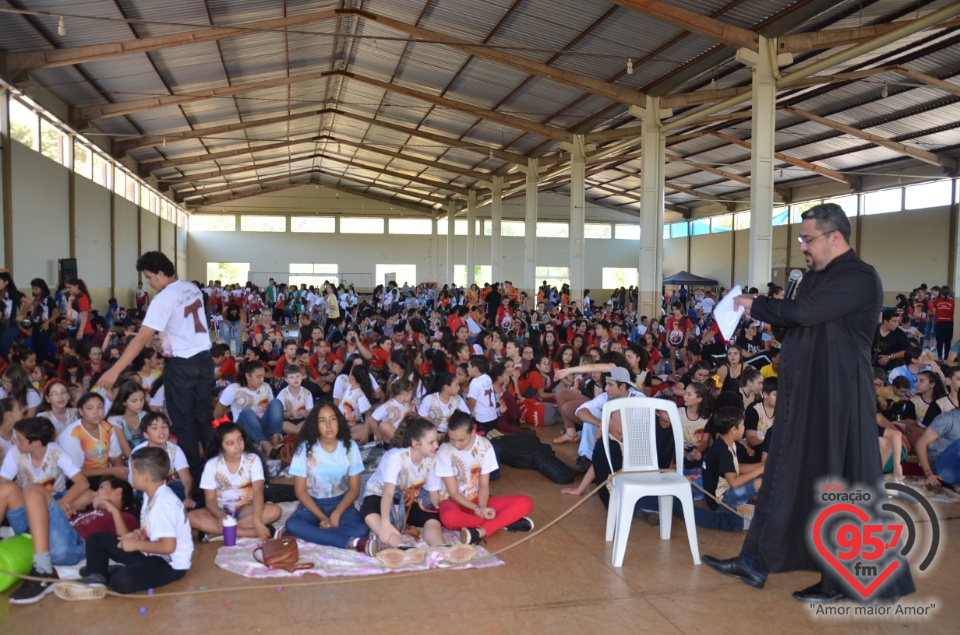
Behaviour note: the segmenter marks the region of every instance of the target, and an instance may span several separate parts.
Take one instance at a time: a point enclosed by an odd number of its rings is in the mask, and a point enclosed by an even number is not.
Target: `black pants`
[[[56,361],[50,356],[50,346],[52,333],[49,327],[46,331],[41,331],[39,325],[35,325],[32,330],[32,347],[37,356],[37,362],[42,363],[48,361],[52,362]]]
[[[205,449],[213,436],[213,409],[211,395],[215,385],[213,360],[209,352],[203,352],[188,358],[169,357],[165,360],[163,376],[166,406],[171,420],[173,433],[177,436],[178,442],[189,464],[195,483],[199,483],[199,479],[203,466],[200,457],[200,443]]]
[[[948,356],[952,341],[954,327],[952,322],[934,322],[934,332],[936,340],[936,348],[940,360],[945,360]]]
[[[102,532],[90,535],[86,544],[87,566],[88,574],[99,574],[108,579],[109,588],[120,594],[127,594],[167,585],[180,579],[186,574],[186,570],[173,569],[165,559],[159,556],[149,556],[141,552],[126,552],[118,547],[118,536],[112,533]],[[111,559],[125,566],[108,576],[108,564]]]

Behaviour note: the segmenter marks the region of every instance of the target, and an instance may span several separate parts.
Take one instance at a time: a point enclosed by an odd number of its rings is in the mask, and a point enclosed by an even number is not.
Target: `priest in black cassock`
[[[835,577],[813,556],[808,546],[809,521],[816,510],[814,484],[829,477],[841,477],[849,484],[866,484],[883,494],[870,347],[884,300],[880,278],[873,267],[863,262],[850,247],[851,224],[840,205],[822,203],[803,213],[799,240],[809,270],[799,285],[795,299],[741,296],[735,300],[753,318],[787,329],[781,348],[776,425],[772,429],[771,446],[755,510],[740,556],[725,560],[706,555],[704,561],[712,568],[762,589],[768,573],[798,570],[822,571],[821,581],[793,596],[806,603],[830,603],[846,597]],[[898,598],[916,590],[906,565],[870,598]]]

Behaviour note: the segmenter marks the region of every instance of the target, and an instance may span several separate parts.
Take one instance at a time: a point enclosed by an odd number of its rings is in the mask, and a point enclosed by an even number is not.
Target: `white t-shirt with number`
[[[235,473],[230,471],[223,456],[218,456],[207,461],[200,479],[200,488],[204,490],[215,490],[218,507],[227,513],[235,515],[244,507],[253,502],[253,482],[264,480],[263,466],[257,455],[250,453],[244,453],[241,458],[239,467]]]
[[[25,488],[32,484],[42,485],[51,494],[58,494],[66,489],[66,478],[72,478],[80,472],[80,468],[58,444],[52,442],[47,445],[44,457],[39,467],[34,466],[31,456],[23,453],[14,446],[7,453],[0,468],[0,477],[17,483],[21,488]]]
[[[474,442],[470,448],[462,451],[455,448],[449,443],[445,443],[438,449],[436,470],[437,476],[441,479],[452,476],[456,477],[459,493],[472,502],[478,500],[480,478],[481,474],[488,474],[498,469],[498,463],[491,443],[483,437],[474,434]]]
[[[498,411],[496,399],[493,388],[492,381],[488,375],[484,374],[472,379],[469,386],[467,397],[476,401],[473,413],[474,419],[478,422],[484,423],[496,420],[498,417]]]
[[[189,569],[194,546],[191,528],[183,504],[172,490],[165,484],[159,487],[152,497],[145,495],[144,502],[140,517],[140,529],[143,540],[156,541],[162,538],[175,538],[175,550],[170,554],[151,554],[145,551],[145,555],[158,555],[169,563],[174,570],[185,570]]]
[[[464,400],[459,395],[455,395],[450,398],[447,404],[443,403],[440,398],[440,393],[433,393],[423,398],[418,409],[418,415],[429,420],[437,427],[438,432],[442,433],[446,432],[451,415],[458,410],[469,414],[469,409]]]
[[[153,301],[148,305],[143,324],[159,333],[164,341],[164,352],[176,357],[187,358],[209,350],[212,344],[209,336],[205,317],[202,293],[193,283],[177,280],[168,285],[154,297]]]

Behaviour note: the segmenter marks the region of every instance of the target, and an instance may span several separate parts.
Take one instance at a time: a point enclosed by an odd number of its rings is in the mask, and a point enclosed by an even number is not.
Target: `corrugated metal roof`
[[[67,35],[56,36],[56,18],[1,14],[0,51],[12,51],[77,46],[189,31],[200,26],[221,26],[354,6],[475,43],[490,39],[491,49],[542,62],[555,58],[554,67],[633,89],[677,84],[672,92],[703,86],[714,76],[719,88],[749,85],[751,71],[733,60],[731,48],[600,0],[495,0],[477,3],[466,0],[289,0],[280,4],[256,0],[173,0],[149,3],[144,0],[86,0],[68,5],[54,0],[20,0],[25,9],[78,12],[105,19],[67,18]],[[381,24],[346,15],[277,32],[255,31],[222,40],[33,71],[32,79],[74,108],[339,69],[435,95],[551,125],[559,131],[590,121],[592,129],[637,124],[623,105],[524,71],[438,44],[418,42]],[[540,155],[557,151],[561,144],[501,123],[345,78],[330,77],[185,104],[143,110],[127,116],[93,121],[98,129],[120,141],[138,133],[156,135],[268,119],[330,107],[487,146]],[[245,148],[250,140],[280,141],[325,133],[367,144],[368,149],[323,142],[194,163],[156,173],[168,177],[284,160],[321,151],[372,167],[347,167],[324,158],[323,168],[401,189],[410,184],[398,176],[379,176],[374,166],[465,183],[474,179],[444,170],[443,163],[479,171],[507,169],[502,159],[490,159],[484,150],[454,147],[334,114],[248,128],[131,151],[133,159],[186,156]],[[947,93],[889,72],[848,84],[811,88],[781,101],[869,132],[932,151],[960,147],[960,103]],[[845,1],[803,24],[776,24],[778,14],[788,15],[798,0],[744,0],[731,7],[729,0],[669,0],[674,5],[748,29],[768,19],[776,32],[793,32],[881,23],[898,14],[909,20],[918,14],[901,0],[879,0],[864,7]],[[896,153],[782,111],[777,114],[776,146],[791,156],[816,159],[820,165],[840,170],[885,169],[902,161]],[[960,66],[960,51],[954,34],[916,34],[826,72],[864,68],[894,60],[935,77],[951,76]],[[748,174],[749,151],[706,135],[668,146],[672,152]],[[667,177],[708,194],[743,197],[743,185],[680,163],[667,165]],[[203,181],[204,187],[283,175],[320,164],[321,160],[303,159],[277,167]],[[615,179],[613,187],[639,187],[640,160],[634,158],[590,177],[595,183]],[[790,188],[822,180],[790,166],[777,180]],[[709,127],[749,140],[750,121],[715,123]],[[801,54],[786,74],[834,52]],[[949,4],[949,0],[935,0],[919,10],[920,15]],[[630,199],[590,190],[607,204]],[[695,60],[714,47],[721,51],[709,64]],[[699,203],[694,195],[670,194],[670,201]],[[376,153],[376,148],[410,156],[406,162]],[[634,60],[634,74],[624,74],[627,58]],[[678,36],[678,41],[655,55],[650,55]],[[258,191],[257,186],[244,184],[238,191]],[[679,116],[706,106],[675,110]],[[125,24],[122,16],[145,22]],[[885,81],[889,97],[879,97]]]

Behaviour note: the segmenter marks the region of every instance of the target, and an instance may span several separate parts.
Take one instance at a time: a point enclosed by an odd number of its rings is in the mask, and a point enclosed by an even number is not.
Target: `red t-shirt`
[[[70,521],[74,529],[86,540],[95,533],[103,532],[116,534],[116,527],[112,515],[107,510],[97,509],[92,511],[83,513],[76,516]],[[139,520],[134,516],[127,512],[121,512],[122,517],[129,531],[139,528]]]
[[[237,372],[236,361],[233,357],[227,356],[218,369],[222,378],[229,381],[234,381]]]
[[[952,322],[954,318],[954,312],[955,304],[954,300],[940,297],[934,304],[935,312],[935,322],[937,323]]]
[[[372,357],[369,362],[370,366],[378,369],[383,370],[386,364],[389,359],[390,353],[378,346],[371,349]]]
[[[85,312],[88,314],[83,333],[80,335],[87,335],[92,333],[93,329],[89,313],[90,313],[91,304],[89,297],[82,293],[77,298],[76,303],[77,311],[81,314]]]
[[[684,346],[687,334],[687,330],[690,326],[690,320],[685,316],[680,318],[672,317],[666,321],[666,335],[668,344],[674,347]]]

